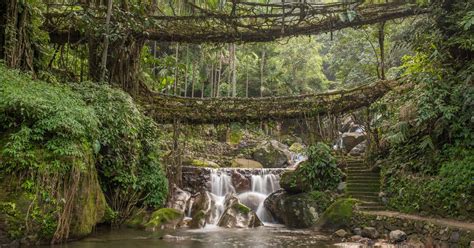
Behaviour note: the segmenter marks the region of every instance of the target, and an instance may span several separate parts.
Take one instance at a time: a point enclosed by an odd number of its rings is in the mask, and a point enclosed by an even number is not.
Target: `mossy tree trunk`
[[[32,33],[31,28],[32,27],[31,20],[31,8],[30,3],[16,0],[5,0],[0,5],[0,24],[3,31],[0,35],[2,40],[0,44],[2,47],[0,50],[2,53],[1,57],[4,58],[6,65],[12,68],[16,68],[34,71],[33,64],[33,51],[30,34]]]

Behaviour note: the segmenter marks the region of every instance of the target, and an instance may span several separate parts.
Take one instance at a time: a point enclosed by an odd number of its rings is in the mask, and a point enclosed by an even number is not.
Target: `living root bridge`
[[[142,94],[139,98],[146,113],[158,123],[171,123],[178,120],[181,122],[193,124],[213,124],[236,122],[271,120],[296,119],[329,114],[338,114],[352,111],[371,104],[383,96],[399,83],[396,81],[380,81],[373,84],[366,85],[349,90],[343,90],[319,94],[313,94],[297,96],[285,97],[243,98],[209,98],[201,99],[170,96],[154,93]]]
[[[427,13],[429,8],[411,4],[406,1],[382,4],[366,4],[362,5],[341,3],[335,4],[316,5],[299,3],[282,5],[274,4],[269,5],[235,1],[236,5],[236,14],[221,12],[206,11],[195,6],[197,13],[193,15],[178,16],[168,15],[156,16],[152,15],[140,16],[130,15],[130,19],[134,21],[140,27],[133,30],[122,31],[135,38],[165,42],[176,42],[195,43],[218,42],[226,43],[241,42],[266,42],[276,40],[280,38],[304,35],[312,35],[339,30],[350,27],[357,27]],[[44,27],[49,33],[51,41],[55,43],[68,43],[85,42],[87,34],[83,33],[76,28],[84,24],[82,18],[101,21],[104,14],[101,9],[89,11],[74,11],[61,9],[67,7],[60,5],[54,5],[49,8],[59,10],[45,15],[46,19]],[[112,18],[112,24],[117,25],[119,21]],[[352,18],[347,17],[349,12],[354,14]],[[75,7],[81,9],[80,4]]]

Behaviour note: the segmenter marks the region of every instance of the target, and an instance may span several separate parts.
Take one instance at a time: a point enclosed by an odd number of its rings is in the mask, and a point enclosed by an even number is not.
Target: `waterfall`
[[[235,193],[235,190],[232,184],[232,180],[225,170],[211,169],[211,190],[210,194],[213,206],[211,208],[211,215],[209,219],[209,223],[216,225],[218,222],[225,209],[224,202],[225,204],[225,198],[226,194]]]
[[[279,175],[274,173],[271,169],[260,169],[247,172],[246,177],[250,179],[250,191],[244,192],[236,195],[240,202],[254,211],[262,222],[267,223],[271,223],[275,221],[273,219],[264,206],[264,200],[272,193],[280,188],[279,183]],[[232,181],[232,173],[242,173],[235,169],[230,169],[214,169],[210,170],[210,186],[211,206],[212,204],[210,215],[207,222],[212,225],[216,225],[225,210],[225,199],[226,195],[236,193],[236,191]],[[187,215],[191,216],[190,211]]]

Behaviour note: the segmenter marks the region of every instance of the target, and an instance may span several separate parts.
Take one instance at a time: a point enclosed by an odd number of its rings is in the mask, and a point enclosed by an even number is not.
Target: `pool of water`
[[[131,229],[109,230],[101,230],[90,236],[84,239],[60,245],[60,247],[69,248],[112,248],[120,247],[129,248],[134,247],[139,248],[152,247],[169,248],[182,247],[205,248],[214,247],[218,248],[239,247],[335,247],[333,242],[329,240],[328,236],[311,230],[293,230],[280,226],[268,226],[251,229],[227,229],[216,227],[207,227],[204,229],[182,229],[170,231],[154,232],[155,233]]]

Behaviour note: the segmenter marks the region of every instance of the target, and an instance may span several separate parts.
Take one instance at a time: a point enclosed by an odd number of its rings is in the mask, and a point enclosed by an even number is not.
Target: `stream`
[[[137,247],[158,247],[162,248],[187,247],[199,248],[220,247],[224,248],[231,247],[337,247],[334,242],[328,241],[328,237],[319,233],[308,230],[291,230],[278,225],[265,225],[267,226],[250,229],[229,229],[217,227],[201,229],[181,229],[162,232],[149,232],[132,229],[108,230],[102,230],[82,240],[68,243],[62,245],[59,247],[72,248],[111,248],[122,247],[126,248]]]

